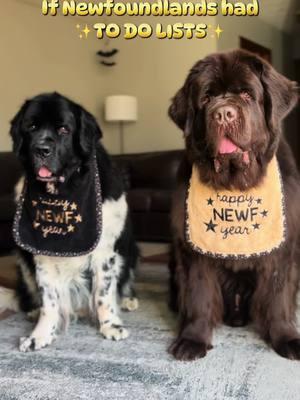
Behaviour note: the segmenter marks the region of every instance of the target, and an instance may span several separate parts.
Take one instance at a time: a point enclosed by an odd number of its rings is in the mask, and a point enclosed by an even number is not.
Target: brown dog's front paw
[[[202,342],[197,342],[187,339],[181,338],[177,338],[169,348],[169,353],[173,355],[177,360],[188,361],[194,360],[200,358],[202,358],[206,356],[208,350],[212,349],[212,345],[208,345]]]
[[[280,355],[283,357],[293,360],[300,360],[300,338],[295,338],[297,339],[285,339],[279,342],[279,344],[274,347],[275,351]]]

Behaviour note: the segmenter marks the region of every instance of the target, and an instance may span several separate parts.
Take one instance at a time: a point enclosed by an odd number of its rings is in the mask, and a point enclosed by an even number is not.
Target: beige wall
[[[218,42],[218,50],[222,51],[239,47],[239,38],[243,37],[248,39],[268,48],[272,51],[272,62],[277,69],[281,71],[283,70],[283,39],[284,35],[282,32],[256,17],[230,17],[218,16],[217,21],[224,31]]]
[[[205,40],[189,39],[173,40],[161,40],[153,38],[132,40],[119,39],[112,42],[112,45],[120,49],[117,66],[103,72],[106,80],[106,94],[129,94],[137,97],[139,109],[138,122],[125,125],[125,152],[134,152],[153,151],[182,148],[183,146],[182,134],[168,118],[167,111],[171,98],[182,85],[188,71],[196,61],[211,52],[216,50],[216,40],[209,38]],[[118,137],[118,126],[104,123],[103,127],[107,135]],[[159,21],[154,18],[143,18],[144,22],[154,25]],[[169,22],[175,23],[174,19],[164,18],[165,24]],[[214,18],[209,18],[205,21],[214,24]]]
[[[182,146],[181,134],[167,118],[167,109],[170,99],[182,83],[187,71],[197,59],[216,49],[215,40],[181,40],[177,41],[157,40],[115,40],[111,45],[119,48],[118,65],[114,68],[106,68],[98,64],[96,51],[103,47],[103,41],[97,40],[95,36],[85,40],[80,40],[75,32],[75,24],[87,22],[86,18],[58,17],[42,17],[39,7],[11,0],[5,6],[5,18],[1,18],[0,31],[0,47],[6,56],[1,59],[0,68],[1,79],[0,84],[0,150],[11,150],[11,142],[8,134],[9,122],[25,99],[41,92],[57,90],[82,104],[97,117],[104,131],[104,143],[110,152],[115,153],[119,151],[118,125],[103,123],[103,104],[105,96],[111,94],[128,94],[137,96],[139,105],[139,118],[137,123],[125,125],[125,152],[135,152],[177,148]],[[156,23],[158,19],[146,17],[145,22]]]
[[[238,36],[242,35],[272,49],[275,66],[281,69],[282,42],[281,33],[255,18],[204,18],[205,22],[214,26],[219,22],[224,32],[219,41],[209,37],[203,40],[169,40],[145,39],[129,40],[119,39],[111,42],[111,47],[117,47],[120,51],[117,57],[118,65],[109,69],[98,64],[95,52],[103,47],[103,43],[94,36],[86,40],[80,40],[77,35],[75,26],[78,21],[82,23],[88,20],[69,17],[42,17],[39,8],[11,0],[6,5],[6,16],[0,20],[0,47],[5,57],[1,57],[0,70],[0,94],[1,98],[0,115],[0,150],[9,150],[11,145],[8,133],[10,120],[24,99],[40,92],[57,90],[81,103],[98,118],[104,132],[104,143],[111,153],[117,153],[119,149],[118,126],[103,122],[103,104],[105,96],[112,94],[127,94],[137,96],[139,107],[139,117],[137,123],[125,124],[125,152],[138,152],[181,148],[183,144],[181,133],[167,117],[167,109],[171,98],[182,84],[189,69],[197,60],[212,52],[239,46]],[[166,18],[160,20],[153,18],[143,18],[143,22],[156,23],[178,22],[173,18]],[[183,22],[197,22],[192,18],[183,20]],[[117,19],[120,24],[123,19]]]
[[[75,33],[76,20],[62,17],[49,18],[41,16],[40,8],[11,0],[6,2],[5,9],[5,18],[1,14],[0,35],[1,60],[0,65],[0,150],[8,150],[12,147],[8,136],[9,122],[25,99],[41,92],[56,90],[82,103],[93,113],[100,114],[103,79],[95,54],[99,46],[97,41],[82,42]],[[112,146],[111,142],[107,141],[108,146]]]

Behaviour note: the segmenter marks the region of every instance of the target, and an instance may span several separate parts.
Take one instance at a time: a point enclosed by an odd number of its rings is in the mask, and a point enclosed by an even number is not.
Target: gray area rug
[[[138,311],[123,316],[132,334],[127,340],[120,342],[113,342],[102,339],[93,327],[83,323],[73,324],[65,335],[61,336],[52,346],[35,353],[20,353],[17,349],[18,338],[29,333],[32,326],[21,314],[14,315],[0,322],[0,400],[42,400],[111,399],[129,399],[222,400],[226,399],[247,400],[300,400],[300,362],[286,360],[278,356],[272,351],[248,328],[232,328],[222,327],[216,333],[214,339],[214,347],[204,359],[193,362],[179,362],[174,360],[167,354],[166,350],[175,334],[176,321],[173,315],[169,312],[166,304],[167,292],[167,274],[165,266],[155,265],[143,265],[137,287],[140,299],[140,307]]]

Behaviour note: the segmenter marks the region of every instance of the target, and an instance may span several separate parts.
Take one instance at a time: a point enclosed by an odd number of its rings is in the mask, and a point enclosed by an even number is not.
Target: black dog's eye
[[[65,134],[69,134],[70,133],[70,129],[69,131],[68,127],[64,126],[60,126],[57,130],[58,134],[65,135]]]
[[[31,132],[35,131],[37,129],[37,125],[35,124],[30,124],[28,127],[28,131]]]

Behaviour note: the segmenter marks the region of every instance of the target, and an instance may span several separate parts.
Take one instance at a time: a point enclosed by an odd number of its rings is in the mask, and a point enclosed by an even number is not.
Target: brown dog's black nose
[[[214,113],[213,116],[214,120],[215,120],[220,124],[226,123],[230,123],[234,122],[237,118],[237,110],[232,106],[221,106],[223,107],[219,107]]]
[[[52,151],[50,146],[45,144],[40,144],[35,146],[35,151],[37,155],[43,158],[45,158],[49,157]]]

